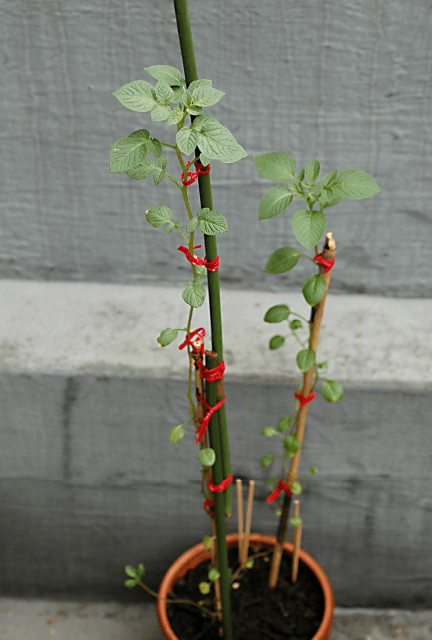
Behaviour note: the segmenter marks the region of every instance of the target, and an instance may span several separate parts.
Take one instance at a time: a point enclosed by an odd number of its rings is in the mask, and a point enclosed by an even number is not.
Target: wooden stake
[[[316,352],[318,345],[323,314],[331,276],[331,270],[325,273],[325,268],[320,264],[320,274],[324,279],[326,283],[326,290],[324,295],[320,302],[311,309],[310,324],[310,331],[309,348]],[[282,545],[286,538],[288,519],[288,509],[284,509],[283,520],[279,529],[278,541],[274,548],[271,568],[269,580],[269,585],[270,591],[274,589],[277,583],[283,550]],[[291,460],[290,467],[286,481],[287,484],[291,484],[297,480],[298,469],[305,429],[308,406],[307,404],[298,411],[296,423],[296,436],[299,441],[300,445],[299,449]],[[326,233],[326,240],[323,249],[323,258],[330,261],[335,257],[336,249],[336,243],[332,236],[331,232]],[[314,367],[311,367],[304,375],[301,393],[304,397],[310,396],[313,381]]]
[[[299,558],[299,554],[301,541],[302,527],[302,522],[300,525],[294,528],[293,537],[293,542],[294,548],[293,553],[292,576],[292,584],[296,583],[297,579],[298,572]],[[299,500],[294,500],[294,516],[299,518]]]
[[[241,563],[242,568],[245,570],[246,566],[249,544],[249,540],[251,524],[252,513],[253,505],[253,499],[255,482],[251,479],[249,482],[248,500],[247,505],[247,512],[245,530],[244,538],[243,543]]]
[[[238,547],[239,561],[239,565],[242,565],[242,553],[244,536],[243,525],[243,504],[242,483],[242,479],[236,479],[237,493],[237,505],[238,527]]]

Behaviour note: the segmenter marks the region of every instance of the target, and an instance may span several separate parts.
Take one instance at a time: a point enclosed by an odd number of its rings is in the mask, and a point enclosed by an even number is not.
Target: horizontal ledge
[[[0,285],[0,367],[25,370],[68,371],[127,375],[184,376],[187,365],[185,353],[178,350],[179,338],[168,347],[159,348],[156,338],[166,327],[185,327],[188,309],[181,296],[182,288],[121,285],[111,284],[1,280]],[[321,361],[330,361],[326,377],[344,382],[362,384],[429,387],[432,383],[432,299],[394,299],[357,295],[328,295],[317,358]],[[224,326],[226,377],[236,378],[288,380],[300,375],[294,358],[301,346],[290,336],[280,350],[270,351],[268,347],[269,340],[274,334],[290,335],[287,323],[270,324],[262,321],[266,310],[276,304],[286,304],[295,312],[308,317],[310,308],[298,292],[274,293],[226,290],[221,291]],[[202,326],[207,330],[206,347],[210,346],[207,302],[194,312],[193,329]]]

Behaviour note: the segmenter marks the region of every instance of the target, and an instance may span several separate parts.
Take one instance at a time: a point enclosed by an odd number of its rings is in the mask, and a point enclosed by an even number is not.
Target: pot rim
[[[202,542],[184,552],[170,567],[162,580],[159,591],[160,598],[166,598],[177,580],[182,577],[190,570],[211,558],[211,550],[206,550]],[[326,574],[320,565],[305,551],[300,548],[299,555],[300,560],[310,568],[320,583],[324,598],[324,613],[320,626],[311,640],[325,640],[329,635],[333,619],[335,603],[333,590]],[[170,625],[166,609],[166,602],[158,597],[157,604],[157,612],[161,628],[167,640],[178,640]],[[260,542],[265,545],[276,546],[277,539],[272,535],[260,534],[250,534],[249,539],[252,543]],[[227,534],[226,538],[228,549],[237,545],[239,534]],[[285,542],[283,546],[286,551],[293,554],[293,543]]]

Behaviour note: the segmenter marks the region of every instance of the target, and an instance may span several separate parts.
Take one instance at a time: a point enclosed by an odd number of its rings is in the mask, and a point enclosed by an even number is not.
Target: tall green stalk
[[[230,589],[227,549],[225,535],[225,514],[231,512],[231,486],[224,493],[214,493],[215,505],[215,517],[218,561],[225,640],[232,640]],[[231,472],[225,408],[224,404],[212,417],[209,424],[209,432],[211,445],[216,455],[216,462],[212,469],[213,482],[218,486]],[[187,85],[198,79],[195,57],[189,18],[187,0],[174,0],[181,52]],[[208,271],[208,280],[212,348],[217,354],[217,359],[207,358],[207,368],[212,369],[223,360],[223,345],[219,277],[218,272]],[[211,184],[209,175],[199,175],[199,187],[201,207],[213,209],[212,202]],[[217,382],[206,384],[206,397],[209,405],[214,406],[224,395],[223,385]],[[217,256],[217,242],[214,236],[204,235],[207,261],[213,261]]]

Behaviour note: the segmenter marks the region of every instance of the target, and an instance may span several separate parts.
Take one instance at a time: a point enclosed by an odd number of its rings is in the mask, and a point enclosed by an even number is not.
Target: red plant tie
[[[206,430],[211,417],[216,411],[220,409],[225,402],[226,396],[212,407],[202,398],[197,394],[197,399],[201,401],[208,410],[204,418],[199,420],[200,424],[201,424],[200,428],[196,433],[196,443],[198,446]]]
[[[268,503],[272,503],[280,494],[283,490],[290,498],[293,494],[291,490],[289,485],[280,480],[278,483],[277,487],[270,496],[267,497],[267,501]]]
[[[309,403],[316,397],[316,393],[313,389],[309,396],[305,397],[299,392],[297,390],[294,394],[296,398],[300,401],[300,408],[304,407],[305,406]]]
[[[204,503],[204,508],[209,516],[212,517],[214,517],[214,510],[211,508],[214,507],[214,501],[206,499]]]
[[[184,172],[182,173],[181,178],[182,183],[186,186],[190,186],[192,184],[197,180],[199,175],[205,175],[209,173],[211,169],[211,165],[209,164],[206,169],[199,161],[192,161],[186,165],[186,171],[190,167],[193,162],[197,169],[196,173],[194,172],[188,172],[187,175],[189,179],[185,181],[184,178]]]
[[[321,253],[317,255],[312,259],[315,261],[324,267],[325,267],[325,273],[329,272],[331,270],[335,263],[335,257],[331,260],[327,260],[322,257],[324,253]]]
[[[186,335],[184,342],[178,347],[180,351],[187,346],[185,345],[191,345],[193,353],[199,353],[204,354],[204,346],[205,328],[200,328]],[[198,340],[202,341],[200,347],[196,348],[193,343]],[[194,341],[192,341],[192,337],[198,334],[198,338]]]
[[[219,485],[214,485],[212,481],[208,482],[209,489],[213,492],[217,493],[221,493],[226,490],[228,486],[232,483],[233,479],[233,474],[231,473],[228,477],[223,480]]]
[[[223,377],[225,369],[225,365],[224,360],[214,368],[210,370],[205,367],[202,361],[197,361],[197,365],[200,371],[200,376],[208,382],[214,382],[219,379]]]
[[[219,265],[219,256],[216,257],[215,260],[208,262],[206,258],[203,260],[197,256],[195,254],[191,255],[189,249],[183,246],[179,246],[177,250],[181,251],[186,257],[188,261],[192,264],[196,266],[204,266],[208,270],[213,272],[218,270]],[[201,248],[202,245],[197,245],[192,248]]]

